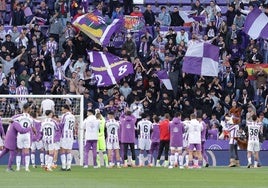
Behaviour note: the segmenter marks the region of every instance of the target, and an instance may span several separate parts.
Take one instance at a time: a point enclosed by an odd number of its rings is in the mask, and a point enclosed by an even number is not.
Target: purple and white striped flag
[[[244,26],[244,32],[248,34],[251,38],[256,39],[260,37],[261,38],[267,39],[268,37],[268,16],[259,9],[257,8],[255,8],[247,15],[246,20]]]
[[[205,17],[203,16],[194,16],[190,13],[193,13],[193,11],[179,11],[179,14],[186,24],[187,23],[193,22],[195,21],[199,22],[201,21],[205,21]]]
[[[97,81],[97,86],[100,87],[108,86],[116,84],[119,81],[126,76],[133,73],[134,72],[132,63],[131,63],[120,58],[112,54],[108,53],[93,51],[89,52],[88,53],[94,75]]]
[[[73,21],[73,25],[80,29],[83,32],[89,37],[97,43],[101,45],[107,46],[109,44],[111,36],[123,26],[123,19],[115,19],[110,23],[109,24],[110,20],[99,15],[92,13],[88,13],[78,17],[78,18]]]
[[[156,73],[161,82],[163,83],[168,90],[173,90],[171,82],[169,78],[166,70],[163,70],[159,71]]]
[[[184,59],[182,68],[183,72],[188,73],[206,76],[218,76],[219,69],[218,65],[219,55],[219,47],[213,45],[209,43],[205,43],[201,42],[200,43],[190,46],[187,50]]]

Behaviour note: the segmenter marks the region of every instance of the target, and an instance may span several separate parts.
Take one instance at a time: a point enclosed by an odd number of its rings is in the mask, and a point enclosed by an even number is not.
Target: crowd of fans
[[[268,39],[253,40],[243,32],[243,28],[247,14],[254,8],[261,8],[268,17],[268,9],[267,2],[256,0],[245,1],[235,0],[229,2],[227,12],[222,14],[221,9],[214,0],[204,7],[199,0],[192,2],[192,13],[198,16],[204,16],[204,20],[194,22],[187,27],[179,13],[184,7],[175,7],[169,12],[166,6],[160,6],[161,12],[156,14],[149,3],[143,13],[139,6],[133,6],[133,0],[124,0],[123,5],[118,1],[112,1],[108,3],[73,0],[42,1],[36,6],[28,0],[24,4],[16,0],[12,4],[12,28],[8,33],[4,28],[5,20],[1,11],[0,37],[1,43],[0,62],[0,94],[51,94],[55,95],[70,94],[80,94],[85,96],[85,109],[100,109],[103,115],[113,110],[118,118],[127,106],[131,109],[136,118],[140,119],[143,112],[152,117],[154,113],[162,117],[166,113],[182,112],[182,117],[186,118],[198,110],[203,110],[203,118],[209,128],[220,128],[220,122],[223,116],[228,113],[236,117],[242,128],[250,114],[256,114],[263,118],[264,126],[268,125],[267,80],[267,73],[261,68],[254,71],[253,80],[249,80],[245,66],[247,63],[254,64],[268,63]],[[71,24],[72,20],[88,11],[90,6],[94,4],[94,10],[106,17],[117,18],[127,14],[144,18],[146,26],[152,28],[152,32],[146,31],[141,36],[138,44],[134,41],[131,33],[127,33],[125,42],[120,49],[113,45],[112,39],[110,46],[102,47],[95,43]],[[115,52],[119,51],[118,55],[133,62],[134,74],[128,76],[115,86],[104,88],[98,88],[87,57],[87,50],[98,50]],[[213,43],[220,47],[219,62],[219,76],[215,78],[182,73],[183,58],[188,47],[202,41]],[[174,90],[167,90],[157,77],[156,71],[165,69],[168,73]],[[1,105],[4,112],[8,108],[16,108],[13,104],[8,104],[3,100]],[[164,34],[160,32],[162,26],[169,26],[168,32]],[[41,25],[48,27],[47,33],[41,32]],[[173,28],[177,26],[184,26],[178,32]],[[18,26],[23,26],[20,32]]]

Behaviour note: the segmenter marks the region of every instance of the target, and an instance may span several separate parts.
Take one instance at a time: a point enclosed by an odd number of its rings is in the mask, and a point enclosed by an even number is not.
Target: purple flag
[[[30,7],[27,7],[24,9],[24,13],[26,17],[31,16],[33,15]]]
[[[108,53],[93,51],[92,51],[88,53],[90,59],[93,72],[95,77],[97,81],[97,86],[101,87],[106,86],[114,85],[115,84],[123,78],[128,75],[133,73],[133,64],[120,58],[112,54]]]
[[[260,37],[261,38],[267,39],[268,37],[268,16],[259,9],[257,7],[250,12],[246,18],[246,20],[244,26],[244,32],[248,34],[251,38],[256,39]]]
[[[167,71],[163,70],[162,70],[160,71],[159,71],[156,73],[161,82],[163,83],[168,90],[173,90],[171,82],[168,76]]]
[[[97,43],[105,46],[109,44],[111,36],[117,31],[119,31],[121,27],[123,24],[123,19],[114,19],[110,24],[109,22],[110,20],[105,18],[100,15],[99,15],[92,13],[88,13],[78,17],[78,18],[73,21],[73,25],[77,27],[89,37]]]
[[[218,69],[219,51],[219,47],[213,45],[209,43],[205,43],[201,42],[199,43],[188,47],[188,48],[185,55],[183,63],[183,67],[182,69],[184,72],[194,74],[206,76],[218,76]]]
[[[179,14],[186,24],[187,23],[197,21],[197,22],[204,21],[205,21],[205,17],[203,16],[195,16],[190,13],[196,13],[192,11],[179,11]]]

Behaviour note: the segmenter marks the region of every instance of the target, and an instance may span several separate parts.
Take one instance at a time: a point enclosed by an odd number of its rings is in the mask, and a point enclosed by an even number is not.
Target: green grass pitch
[[[134,168],[108,169],[104,168],[96,169],[91,168],[85,169],[79,166],[72,167],[72,172],[63,172],[56,168],[53,172],[45,172],[42,168],[31,169],[31,172],[25,172],[23,169],[19,172],[5,172],[5,166],[0,166],[0,185],[4,188],[54,188],[100,188],[144,188],[163,188],[168,187],[199,188],[267,188],[268,184],[267,173],[268,175],[268,168],[264,167],[256,169],[248,169],[245,167],[236,168],[220,167],[213,168],[213,167],[198,169],[184,169],[150,168]]]

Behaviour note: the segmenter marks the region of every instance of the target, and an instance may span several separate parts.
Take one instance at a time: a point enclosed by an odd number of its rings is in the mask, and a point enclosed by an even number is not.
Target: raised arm
[[[51,54],[52,65],[54,72],[55,72],[57,68],[54,55],[55,54]]]
[[[72,54],[71,52],[70,56],[65,62],[63,66],[63,70],[65,71],[67,67],[71,64],[72,60],[71,62]]]

